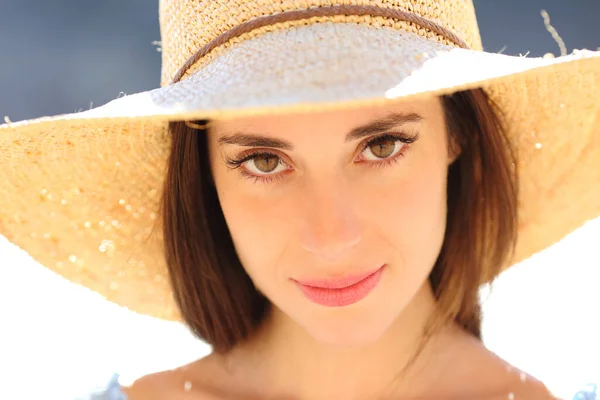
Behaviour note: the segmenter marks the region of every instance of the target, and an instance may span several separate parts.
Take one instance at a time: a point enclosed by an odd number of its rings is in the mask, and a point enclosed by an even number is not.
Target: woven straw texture
[[[520,199],[520,235],[515,262],[544,249],[600,213],[600,109],[599,105],[600,53],[585,51],[555,59],[513,57],[482,52],[471,1],[450,1],[370,2],[386,7],[400,7],[426,16],[462,36],[472,49],[461,49],[435,34],[391,21],[384,22],[367,17],[334,17],[286,24],[245,34],[210,53],[182,81],[147,92],[127,96],[86,112],[0,125],[0,233],[50,269],[105,296],[109,300],[144,314],[169,319],[180,319],[168,283],[164,262],[158,205],[169,147],[167,120],[232,117],[270,113],[313,112],[409,100],[418,96],[438,95],[480,86],[487,90],[506,116],[511,138],[519,148],[522,193]],[[163,37],[163,85],[197,48],[240,21],[284,8],[307,7],[330,2],[267,1],[162,1],[160,6]]]
[[[325,0],[283,0],[279,1],[265,0],[182,0],[178,1],[168,0],[160,0],[160,20],[163,52],[161,86],[169,84],[177,71],[192,54],[217,36],[238,25],[258,17],[294,10],[337,5],[377,6],[383,8],[392,8],[410,12],[435,22],[455,33],[460,37],[474,50],[481,50],[481,41],[472,1],[468,0],[445,0],[441,1],[421,0],[347,0],[343,1]],[[445,42],[446,40],[420,26],[402,21],[396,21],[379,17],[340,16],[333,18],[323,18],[315,17],[308,21],[299,21],[291,23],[280,24],[262,29],[252,35],[286,27],[303,25],[320,21],[351,22],[406,30],[428,38]],[[224,46],[211,54],[189,70],[188,75],[220,55],[225,50]],[[232,40],[232,44],[244,41],[244,37]]]

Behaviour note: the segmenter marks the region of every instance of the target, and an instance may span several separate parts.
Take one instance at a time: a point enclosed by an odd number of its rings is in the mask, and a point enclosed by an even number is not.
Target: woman
[[[600,53],[584,51],[556,59],[526,59],[483,53],[472,3],[468,1],[346,2],[345,6],[316,1],[246,1],[210,2],[162,0],[160,7],[163,42],[163,88],[125,97],[88,112],[2,126],[0,148],[10,150],[2,191],[10,194],[0,217],[2,233],[50,268],[138,312],[185,322],[198,337],[213,345],[213,354],[180,368],[142,377],[128,388],[113,382],[103,398],[152,399],[553,399],[545,385],[494,355],[481,343],[478,289],[509,265],[543,249],[600,212],[594,186],[600,183],[597,92],[600,75]],[[35,205],[16,201],[35,198]]]
[[[511,177],[513,160],[498,120],[483,90],[476,90],[392,105],[322,113],[242,118],[211,123],[208,130],[199,132],[179,122],[172,125],[173,144],[166,183],[163,209],[167,255],[175,295],[187,324],[217,350],[214,354],[183,369],[142,378],[128,392],[132,398],[146,398],[152,392],[170,398],[188,382],[200,392],[210,391],[220,398],[474,398],[506,397],[509,393],[532,398],[550,398],[542,385],[491,354],[480,342],[479,286],[497,273],[511,245],[516,227],[516,187]],[[402,367],[411,364],[410,373],[402,374]],[[475,174],[479,169],[484,177],[479,183]]]

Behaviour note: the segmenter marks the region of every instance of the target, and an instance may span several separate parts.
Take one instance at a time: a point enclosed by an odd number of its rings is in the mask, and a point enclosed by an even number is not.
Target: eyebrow
[[[373,135],[385,132],[393,128],[408,123],[415,123],[420,122],[424,119],[419,114],[413,113],[392,113],[380,118],[376,119],[366,124],[353,129],[345,136],[345,142],[349,142]],[[284,140],[274,138],[259,134],[241,133],[236,133],[222,136],[218,141],[219,145],[231,144],[246,147],[261,147],[276,148],[284,150],[292,150],[293,146],[291,142]]]

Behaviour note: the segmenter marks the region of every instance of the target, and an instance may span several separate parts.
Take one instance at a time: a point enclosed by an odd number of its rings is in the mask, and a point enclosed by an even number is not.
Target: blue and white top
[[[582,390],[578,392],[574,395],[573,400],[600,400],[600,389],[597,384],[587,384]]]
[[[96,390],[91,393],[86,397],[81,397],[73,400],[127,400],[127,396],[122,392],[121,387],[119,381],[119,374],[113,374],[107,385]]]
[[[74,399],[75,400],[127,400],[126,395],[121,391],[121,387],[118,380],[119,376],[118,374],[114,374],[106,386],[90,394],[86,397]],[[600,387],[596,384],[588,384],[575,394],[572,398],[572,400],[600,400]]]

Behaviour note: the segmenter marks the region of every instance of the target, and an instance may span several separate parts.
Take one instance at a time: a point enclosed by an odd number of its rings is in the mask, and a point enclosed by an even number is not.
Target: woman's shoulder
[[[217,377],[217,372],[209,357],[201,359],[177,368],[158,372],[146,375],[134,381],[131,385],[127,386],[122,385],[120,388],[125,397],[124,400],[156,400],[171,399],[176,400],[180,399],[185,400],[216,400],[222,398],[214,389],[214,381]],[[114,400],[110,398],[106,400]]]

